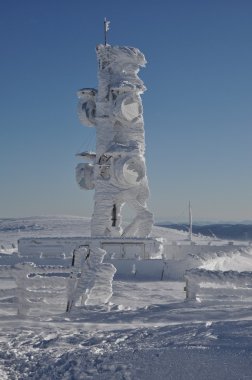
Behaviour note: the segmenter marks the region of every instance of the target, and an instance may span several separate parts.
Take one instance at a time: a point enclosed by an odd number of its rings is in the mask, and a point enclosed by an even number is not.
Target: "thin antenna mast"
[[[106,16],[104,19],[104,43],[106,47],[107,43],[107,33],[110,28],[110,21],[107,21]]]
[[[189,200],[189,232],[188,237],[191,242],[192,240],[192,214],[191,203]]]

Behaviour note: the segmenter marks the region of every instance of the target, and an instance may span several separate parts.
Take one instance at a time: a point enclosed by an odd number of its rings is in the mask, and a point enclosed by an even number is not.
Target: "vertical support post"
[[[112,210],[112,227],[115,227],[116,226],[117,218],[117,209],[116,204],[114,204]]]
[[[189,277],[189,279],[186,275],[186,284],[185,288],[186,294],[186,299],[189,300],[196,300],[196,297],[199,286],[198,285],[193,278]]]
[[[186,280],[186,284],[185,288],[186,292],[186,299],[189,299],[189,282],[187,278]]]
[[[188,236],[190,241],[192,241],[192,212],[191,207],[191,203],[189,200],[189,236]]]

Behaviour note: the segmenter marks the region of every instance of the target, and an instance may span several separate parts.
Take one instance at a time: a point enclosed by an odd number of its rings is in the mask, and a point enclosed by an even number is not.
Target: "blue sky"
[[[9,0],[0,2],[0,36],[1,56],[0,85],[1,101],[0,124],[0,176],[1,180],[0,197],[1,217],[55,214],[91,215],[93,192],[81,191],[75,182],[76,151],[87,147],[94,148],[95,130],[80,125],[76,113],[76,91],[81,87],[97,87],[97,68],[95,45],[103,42],[103,20],[105,16],[110,20],[109,43],[116,45],[126,45],[138,47],[146,56],[148,64],[140,73],[148,89],[143,98],[146,139],[146,154],[151,194],[150,207],[158,219],[185,219],[188,200],[192,202],[194,217],[198,219],[241,220],[252,219],[252,2],[248,0],[204,0],[183,0],[179,1],[159,0],[127,0],[88,1],[82,0]]]

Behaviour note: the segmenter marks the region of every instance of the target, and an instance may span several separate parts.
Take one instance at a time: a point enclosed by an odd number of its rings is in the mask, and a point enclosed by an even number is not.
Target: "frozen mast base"
[[[78,92],[79,101],[78,112],[80,120],[84,125],[96,127],[96,155],[85,152],[81,155],[86,159],[90,159],[91,163],[78,164],[76,170],[77,181],[82,189],[95,189],[94,210],[91,222],[91,237],[149,237],[153,223],[153,215],[147,208],[146,203],[149,193],[144,154],[145,150],[144,128],[142,103],[140,96],[145,90],[145,86],[137,74],[140,67],[145,66],[146,61],[144,56],[137,48],[105,45],[98,45],[96,50],[99,64],[98,78],[99,82],[98,91],[91,88],[84,88]],[[124,229],[122,228],[121,213],[122,208],[126,203],[134,210],[136,214],[132,221]]]

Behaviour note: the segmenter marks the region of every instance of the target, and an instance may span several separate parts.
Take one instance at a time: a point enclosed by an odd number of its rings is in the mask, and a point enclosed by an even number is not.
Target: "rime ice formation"
[[[91,222],[91,236],[132,237],[149,237],[153,223],[153,215],[147,208],[146,202],[149,196],[149,192],[144,154],[145,150],[143,111],[140,95],[146,90],[142,81],[137,75],[140,67],[144,67],[146,62],[144,55],[138,49],[131,47],[123,47],[104,45],[98,45],[96,50],[99,64],[98,78],[99,82],[98,91],[92,88],[84,88],[78,92],[79,101],[78,112],[80,120],[84,125],[96,127],[96,154],[87,152],[82,153],[83,158],[91,161],[91,163],[80,163],[76,169],[76,179],[82,189],[95,189],[94,210]],[[121,220],[121,210],[126,203],[137,213],[132,221],[123,230]]]
[[[106,255],[106,251],[100,248],[94,240],[89,250],[86,246],[81,246],[74,251],[74,260],[72,272],[69,279],[68,298],[68,311],[79,302],[83,306],[89,304],[102,304],[108,302],[112,295],[112,282],[114,274],[116,270],[114,266],[108,263],[103,263],[104,256]]]

